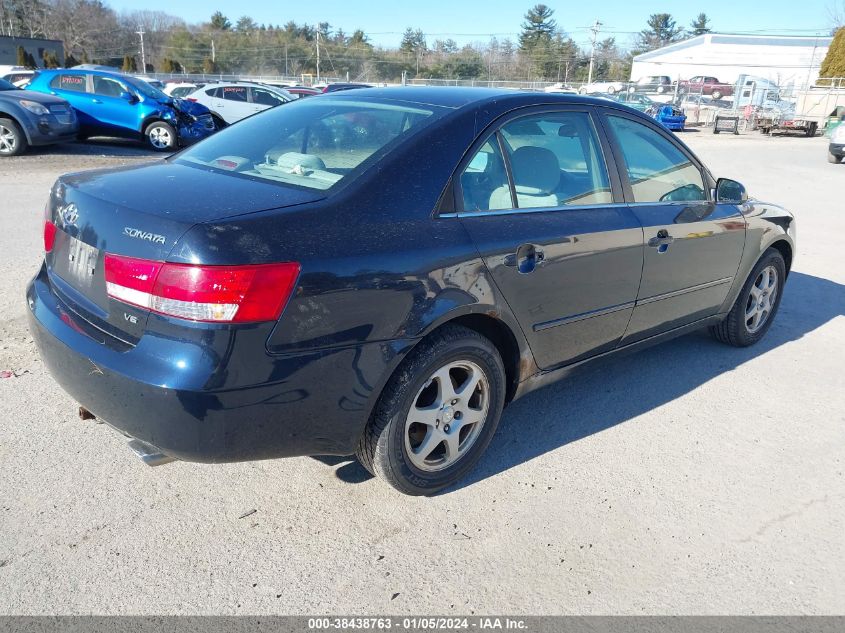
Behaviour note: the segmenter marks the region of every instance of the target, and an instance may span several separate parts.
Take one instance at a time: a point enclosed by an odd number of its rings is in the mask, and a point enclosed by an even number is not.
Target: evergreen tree
[[[661,13],[659,14],[651,14],[647,22],[648,28],[641,31],[638,37],[637,52],[644,52],[660,48],[677,41],[683,36],[683,27],[677,27],[676,22],[669,13]]]
[[[17,46],[17,58],[16,65],[21,66],[27,66],[28,64],[27,54],[25,50],[22,46]]]
[[[825,78],[841,78],[845,77],[845,27],[841,27],[836,32],[826,55],[820,67],[820,77]],[[819,84],[829,84],[830,82],[819,81]]]
[[[134,57],[127,54],[123,57],[122,67],[121,67],[124,72],[137,72],[137,63]]]
[[[709,17],[703,12],[698,15],[696,19],[691,22],[690,27],[690,34],[693,36],[698,36],[711,32]]]
[[[544,46],[549,44],[557,28],[556,22],[553,18],[554,12],[551,8],[544,4],[537,4],[525,14],[525,20],[522,25],[522,31],[519,36],[519,41],[520,49],[525,52],[531,52],[538,46]]]
[[[228,18],[220,11],[216,11],[211,17],[210,21],[210,25],[212,29],[222,31],[226,31],[231,29],[232,25]]]

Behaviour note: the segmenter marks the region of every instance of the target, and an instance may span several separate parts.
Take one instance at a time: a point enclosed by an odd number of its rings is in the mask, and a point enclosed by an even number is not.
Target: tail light
[[[197,98],[187,97],[186,96],[185,100],[195,103],[198,102]]]
[[[107,254],[104,262],[107,293],[112,298],[162,314],[193,321],[235,323],[270,321],[278,319],[292,292],[300,270],[299,264],[294,262],[260,265],[226,266],[209,266],[158,262]]]
[[[44,240],[44,249],[47,254],[52,251],[54,245],[57,228],[55,224],[49,220],[45,220],[44,227],[43,242]]]

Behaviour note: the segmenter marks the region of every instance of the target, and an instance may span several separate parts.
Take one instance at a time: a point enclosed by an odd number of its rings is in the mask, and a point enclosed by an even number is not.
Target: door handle
[[[657,248],[659,254],[666,253],[670,245],[674,242],[675,238],[669,234],[667,229],[660,229],[656,236],[649,239],[648,244],[651,247]]]
[[[92,102],[95,104],[102,104],[102,101],[98,99],[94,98],[96,99],[92,99]]]
[[[526,274],[531,272],[545,261],[545,255],[542,249],[532,244],[522,244],[515,253],[506,255],[503,260],[503,265],[511,267],[516,267],[519,273]]]

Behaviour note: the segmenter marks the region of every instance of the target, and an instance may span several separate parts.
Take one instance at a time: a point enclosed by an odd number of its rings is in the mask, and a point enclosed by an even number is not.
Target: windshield
[[[343,182],[352,181],[393,148],[441,116],[447,109],[434,106],[333,98],[322,98],[292,102],[246,119],[179,154],[176,160],[181,163],[198,164],[225,172],[317,190],[327,190]]]
[[[0,79],[0,91],[16,90],[17,89],[14,85],[7,81],[3,79]]]
[[[150,99],[159,100],[166,100],[171,99],[167,95],[143,80],[132,78],[123,78],[126,82],[143,96]]]

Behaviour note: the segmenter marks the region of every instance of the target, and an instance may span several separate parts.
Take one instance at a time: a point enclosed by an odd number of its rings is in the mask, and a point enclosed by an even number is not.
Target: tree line
[[[592,52],[594,79],[628,79],[633,55],[711,31],[710,20],[704,12],[697,15],[687,27],[680,26],[672,15],[666,13],[650,14],[642,31],[626,46],[614,37],[597,38],[586,45],[578,45],[546,4],[536,4],[527,11],[516,39],[491,37],[488,41],[459,46],[454,39],[431,39],[419,28],[408,27],[395,47],[376,46],[362,29],[348,32],[325,21],[312,26],[291,21],[281,24],[260,24],[247,15],[233,20],[218,10],[202,24],[191,24],[178,17],[161,11],[142,10],[118,13],[101,0],[0,0],[0,33],[61,40],[65,45],[66,66],[90,62],[122,67],[129,71],[177,73],[228,73],[298,76],[304,74],[316,75],[318,48],[321,75],[364,81],[396,81],[404,75],[410,78],[509,80],[585,81]],[[57,66],[58,60],[18,60],[24,65]],[[143,32],[145,69],[142,65],[139,33]]]

